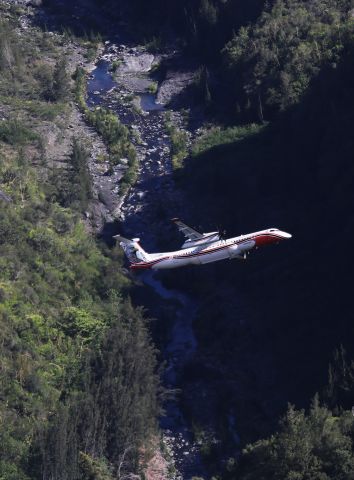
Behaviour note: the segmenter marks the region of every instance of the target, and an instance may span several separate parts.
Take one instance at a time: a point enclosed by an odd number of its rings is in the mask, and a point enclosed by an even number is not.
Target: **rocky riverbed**
[[[121,121],[130,128],[139,161],[139,170],[138,179],[136,183],[113,211],[120,224],[121,231],[127,236],[141,236],[144,247],[148,250],[157,248],[163,231],[167,229],[167,219],[185,210],[182,196],[175,183],[171,160],[169,136],[165,128],[165,119],[166,109],[156,103],[156,96],[150,93],[148,106],[144,108],[144,96],[140,101],[139,110],[127,98],[139,98],[152,80],[148,75],[154,65],[155,57],[144,53],[141,48],[132,48],[125,45],[114,45],[110,44],[92,72],[88,84],[88,105],[94,108],[105,106],[115,112]],[[192,324],[196,306],[188,297],[180,292],[167,290],[151,271],[141,277],[142,282],[153,289],[161,297],[161,301],[171,300],[176,301],[175,320],[166,345],[163,350],[166,367],[164,378],[165,387],[171,390],[175,390],[181,387],[181,373],[185,365],[195,353],[196,345]],[[178,397],[174,395],[165,405],[166,414],[161,421],[164,449],[169,457],[171,478],[187,479],[205,473],[199,450],[201,445],[194,441],[191,429],[183,414]],[[110,72],[111,66],[118,58],[121,63],[113,83]],[[119,195],[119,181],[118,183],[117,199]],[[125,159],[120,159],[123,166]],[[181,115],[175,112],[174,116]]]
[[[185,209],[182,196],[175,184],[171,158],[171,147],[169,135],[165,127],[168,109],[157,102],[157,95],[146,90],[153,81],[149,74],[156,60],[154,56],[144,53],[141,47],[132,48],[125,45],[115,45],[109,44],[91,74],[88,83],[88,105],[92,108],[105,107],[115,112],[123,124],[127,125],[131,133],[131,140],[135,147],[139,162],[138,180],[123,200],[119,198],[119,180],[127,162],[124,158],[120,159],[119,165],[110,169],[110,173],[99,179],[94,174],[94,180],[98,186],[101,198],[109,207],[114,217],[124,223],[124,230],[129,234],[143,236],[146,247],[152,247],[168,215],[179,214]],[[169,114],[173,116],[173,123],[183,128],[183,115],[176,111]],[[112,65],[119,60],[120,65],[113,76]]]

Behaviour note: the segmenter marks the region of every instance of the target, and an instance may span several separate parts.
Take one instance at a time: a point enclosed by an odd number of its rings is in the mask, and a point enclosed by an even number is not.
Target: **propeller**
[[[227,236],[227,233],[225,229],[220,226],[218,228],[218,233],[221,240],[226,240]]]

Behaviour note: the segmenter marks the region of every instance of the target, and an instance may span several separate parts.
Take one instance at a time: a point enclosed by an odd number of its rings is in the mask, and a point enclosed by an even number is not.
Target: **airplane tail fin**
[[[149,254],[141,247],[139,243],[140,239],[139,238],[135,238],[131,240],[123,237],[119,235],[112,237],[121,243],[120,245],[124,251],[130,263],[138,263],[142,261],[146,262],[150,260]]]

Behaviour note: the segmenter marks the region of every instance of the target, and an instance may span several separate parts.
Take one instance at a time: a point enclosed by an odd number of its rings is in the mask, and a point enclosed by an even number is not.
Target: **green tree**
[[[218,19],[218,11],[214,4],[209,0],[201,0],[201,4],[199,10],[199,14],[202,22],[205,22],[207,25],[212,26],[216,24]]]
[[[57,202],[64,207],[71,207],[82,211],[87,207],[88,203],[92,196],[91,178],[88,163],[89,155],[87,150],[75,136],[72,145],[72,150],[68,162],[68,167],[61,169],[56,169],[52,172],[49,185],[46,185],[48,195],[52,200]]]
[[[331,412],[325,407],[320,406],[317,395],[308,414],[291,406],[281,421],[278,432],[269,438],[248,446],[243,450],[236,478],[243,480],[305,480],[309,479],[324,480],[351,480],[354,475],[354,460],[351,437],[354,426],[354,419],[349,412],[344,414],[339,418],[333,417]]]
[[[52,90],[53,100],[58,101],[67,101],[70,96],[70,81],[69,76],[67,70],[67,63],[65,57],[62,58],[56,62],[53,73],[53,85]]]
[[[34,72],[34,75],[39,84],[41,96],[44,100],[49,101],[53,100],[53,68],[49,65],[45,63],[41,63],[43,64],[39,64]]]
[[[325,389],[324,394],[326,400],[331,407],[352,408],[354,401],[354,361],[347,358],[347,354],[342,344],[338,349],[335,350],[332,361],[329,366],[328,377],[328,383]]]
[[[270,7],[266,8],[256,23],[248,27],[242,27],[224,49],[224,58],[228,76],[233,74],[234,94],[238,102],[241,98],[245,107],[247,101],[251,101],[255,113],[263,120],[263,112],[267,108],[268,112],[285,110],[299,101],[313,79],[324,65],[331,65],[335,67],[344,48],[345,43],[351,34],[352,24],[349,16],[349,3],[332,0],[312,0],[305,2],[298,0],[278,0]]]

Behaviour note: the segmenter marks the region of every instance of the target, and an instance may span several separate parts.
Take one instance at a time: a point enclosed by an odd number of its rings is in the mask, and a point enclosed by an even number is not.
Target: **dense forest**
[[[100,17],[89,14],[76,18],[73,2],[42,1],[45,8],[62,19],[62,36],[49,35],[46,25],[26,32],[18,27],[19,8],[1,4],[0,45],[0,317],[1,327],[0,480],[108,480],[142,473],[151,442],[158,434],[160,380],[157,371],[157,354],[144,312],[131,304],[132,282],[124,273],[122,253],[95,240],[86,215],[93,197],[86,142],[74,136],[65,159],[47,159],[45,129],[52,123],[62,130],[74,101],[107,143],[112,164],[123,150],[130,158],[130,173],[124,180],[125,191],[136,179],[136,159],[125,128],[104,110],[95,114],[86,109],[83,69],[69,69],[69,47],[74,31],[86,56],[95,55],[98,40],[111,20],[123,19],[135,38],[152,53],[177,45],[181,56],[198,71],[192,88],[193,106],[203,113],[206,126],[193,139],[191,148],[175,145],[179,166],[177,181],[190,206],[189,217],[208,226],[222,225],[232,235],[275,226],[294,234],[291,243],[257,253],[243,264],[219,264],[206,267],[207,271],[188,270],[164,275],[165,284],[188,290],[199,304],[194,327],[199,345],[197,355],[186,365],[182,399],[202,445],[203,458],[215,480],[349,480],[354,478],[354,371],[352,277],[354,256],[350,241],[353,235],[354,7],[352,0],[252,0],[245,2],[233,0],[97,0],[77,2],[102,8]],[[235,411],[239,442],[232,438],[227,427],[229,411]],[[219,443],[208,437],[208,428],[217,431]],[[193,395],[196,407],[187,402]]]
[[[291,0],[279,0],[267,3],[261,0],[254,0],[246,2],[233,1],[199,0],[170,1],[166,9],[166,2],[159,0],[148,2],[136,0],[127,3],[105,0],[111,11],[126,10],[140,28],[139,35],[155,46],[169,40],[172,32],[178,37],[186,56],[191,56],[196,62],[212,71],[209,88],[215,109],[225,109],[235,121],[262,121],[298,102],[313,77],[318,74],[323,65],[332,65],[334,69],[345,45],[352,33],[352,0],[312,0],[308,2]]]
[[[237,362],[240,354],[236,343],[229,341],[241,336],[253,345],[251,349],[261,362],[270,351],[277,372],[276,377],[261,369],[269,384],[264,387],[269,401],[276,399],[274,406],[281,401],[275,392],[277,384],[288,399],[301,405],[307,405],[306,397],[323,390],[328,380],[331,385],[321,397],[328,405],[349,408],[353,405],[353,388],[349,366],[337,356],[337,368],[343,373],[331,375],[327,381],[327,366],[335,349],[342,343],[353,356],[352,335],[352,305],[349,281],[354,258],[350,249],[338,249],[338,239],[351,237],[352,228],[351,213],[353,208],[352,187],[352,144],[350,132],[353,115],[354,93],[352,89],[352,48],[349,44],[346,51],[336,69],[329,68],[321,73],[298,106],[280,116],[278,121],[244,137],[216,147],[215,143],[223,143],[223,131],[214,134],[214,146],[196,155],[186,168],[190,171],[187,178],[194,178],[193,185],[188,185],[197,211],[208,206],[208,215],[225,225],[230,232],[255,230],[258,226],[279,225],[294,233],[293,245],[284,247],[285,258],[279,259],[277,252],[272,252],[242,268],[242,279],[232,267],[217,266],[208,284],[218,279],[221,289],[207,300],[200,316],[200,334],[205,346],[205,356],[211,350],[218,351],[231,382],[234,377],[232,366]],[[240,293],[251,302],[253,319],[247,327],[239,325],[232,312],[237,310],[237,297]],[[268,407],[258,416],[258,422],[252,427],[262,430],[263,421],[272,414],[273,408]],[[223,308],[220,316],[220,307],[231,284],[228,308]],[[338,392],[342,394],[333,398],[328,392]],[[225,341],[231,348],[225,353]],[[234,205],[242,206],[236,212]],[[328,478],[342,478],[334,475]]]
[[[18,28],[18,9],[2,5],[1,15],[8,18],[0,22],[0,96],[1,100],[0,143],[0,266],[1,383],[0,404],[0,478],[5,480],[50,479],[110,479],[122,475],[132,474],[142,467],[141,448],[148,449],[150,441],[157,431],[159,381],[156,372],[155,349],[152,345],[147,323],[140,310],[134,309],[129,300],[130,282],[118,266],[122,264],[118,251],[109,251],[96,242],[82,216],[91,198],[91,180],[87,165],[87,150],[81,139],[73,138],[71,148],[65,161],[47,160],[45,147],[49,125],[59,125],[64,136],[63,123],[70,113],[73,85],[66,67],[65,55],[68,45],[37,29],[26,33]]]
[[[157,0],[147,3],[142,0],[135,0],[131,2],[117,2],[110,0],[105,0],[113,11],[121,6],[124,12],[129,15],[140,29],[140,34],[152,38],[159,38],[163,41],[168,39],[172,32],[176,34],[189,53],[197,54],[199,60],[217,62],[220,55],[220,51],[236,30],[244,24],[255,20],[262,10],[265,0],[251,0],[246,3],[242,2],[203,0],[172,0],[168,2],[168,9],[162,0]]]
[[[307,414],[290,407],[275,435],[247,446],[229,478],[353,478],[352,415],[344,411],[352,407],[354,398],[350,362],[353,353],[352,305],[350,280],[354,261],[352,250],[339,248],[338,241],[352,236],[353,182],[351,125],[353,121],[354,94],[353,87],[353,20],[349,2],[295,1],[278,1],[268,6],[254,23],[241,27],[221,52],[228,77],[234,127],[216,127],[203,134],[193,147],[192,157],[186,160],[184,182],[197,212],[204,212],[214,224],[222,224],[231,233],[244,232],[277,225],[294,234],[292,245],[284,247],[281,260],[276,251],[264,256],[259,255],[238,273],[235,268],[224,265],[216,266],[207,280],[195,276],[195,290],[204,295],[215,281],[220,287],[203,303],[198,322],[200,339],[204,346],[202,357],[221,360],[220,370],[227,378],[223,394],[219,393],[229,407],[235,402],[237,411],[253,412],[238,422],[244,424],[250,440],[263,436],[286,401],[308,408],[310,398],[319,392],[319,398]],[[236,383],[240,381],[263,396],[262,408],[255,408],[240,399]],[[245,326],[237,321],[240,295],[253,313]],[[252,380],[234,372],[234,365],[247,355],[254,357],[245,362]],[[339,428],[337,432],[326,430],[331,422]],[[347,453],[336,451],[341,443]],[[247,347],[239,348],[239,337]]]

